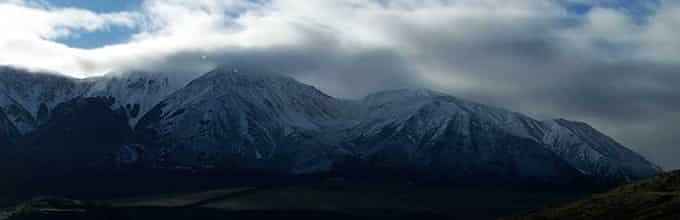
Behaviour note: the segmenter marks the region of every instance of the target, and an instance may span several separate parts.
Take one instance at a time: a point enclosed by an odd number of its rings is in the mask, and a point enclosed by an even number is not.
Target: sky
[[[249,66],[292,76],[336,97],[359,98],[376,91],[401,88],[429,88],[470,100],[522,112],[539,119],[562,118],[586,122],[667,169],[680,169],[680,134],[680,90],[680,26],[680,0],[369,0],[131,0],[109,1],[73,0],[0,0],[0,65],[14,65],[36,70],[47,70],[81,78],[115,72],[138,70],[199,74],[221,65]]]

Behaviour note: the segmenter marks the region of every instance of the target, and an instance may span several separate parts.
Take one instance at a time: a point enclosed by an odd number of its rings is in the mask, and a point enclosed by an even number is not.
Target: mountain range
[[[461,99],[439,92],[423,89],[408,89],[379,92],[356,100],[338,99],[287,76],[244,68],[221,67],[194,78],[182,74],[134,72],[79,79],[48,73],[37,73],[12,67],[0,67],[0,151],[47,169],[68,163],[68,169],[80,166],[103,166],[116,160],[122,150],[133,146],[143,146],[139,153],[146,161],[229,169],[254,169],[293,174],[307,174],[328,172],[373,174],[388,173],[413,176],[434,176],[451,179],[566,182],[585,177],[605,182],[626,182],[656,175],[661,169],[641,156],[585,123],[559,119],[541,121],[522,114]]]

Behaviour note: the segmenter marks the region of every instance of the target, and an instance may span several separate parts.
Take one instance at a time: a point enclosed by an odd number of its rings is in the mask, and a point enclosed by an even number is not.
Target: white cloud
[[[426,30],[439,30],[447,25],[489,17],[496,21],[526,17],[546,10],[553,11],[557,9],[554,4],[538,0],[524,0],[502,1],[495,0],[473,1],[416,1],[404,0],[382,1],[337,0],[315,1],[275,0],[270,3],[242,0],[205,0],[197,1],[175,0],[151,0],[144,2],[140,12],[127,12],[107,14],[100,14],[81,9],[51,7],[47,4],[34,1],[13,0],[0,3],[0,13],[5,17],[0,24],[8,34],[0,38],[0,45],[4,51],[0,56],[0,64],[11,64],[58,71],[78,76],[97,74],[120,68],[140,66],[139,60],[150,60],[162,63],[167,56],[186,51],[203,51],[209,54],[228,48],[266,48],[276,46],[304,45],[314,35],[323,34],[347,48],[378,47],[392,47],[406,50],[409,46],[393,32],[402,24],[420,27]],[[144,31],[135,35],[129,43],[87,50],[67,47],[52,40],[84,31],[88,32],[105,29],[114,25],[131,27],[138,26]],[[456,27],[452,26],[443,33],[459,32],[463,34],[474,30],[455,30],[471,27],[470,25]]]
[[[378,48],[389,48],[420,64],[419,59],[430,59],[428,48],[422,46],[428,37],[449,38],[451,42],[464,44],[475,43],[474,39],[499,37],[518,38],[529,36],[528,31],[546,32],[538,35],[554,35],[565,42],[555,42],[556,45],[608,56],[607,51],[600,51],[594,44],[609,43],[613,45],[639,46],[648,58],[657,53],[677,55],[674,44],[679,44],[672,27],[677,16],[669,9],[663,9],[646,24],[639,26],[625,13],[609,8],[591,10],[577,27],[561,25],[562,20],[571,18],[560,1],[530,0],[455,0],[441,1],[389,0],[385,1],[345,0],[304,1],[294,0],[253,1],[245,0],[146,0],[138,11],[103,14],[75,8],[57,8],[36,1],[20,0],[0,2],[0,12],[6,19],[0,20],[0,24],[7,34],[0,37],[0,63],[35,67],[69,73],[78,76],[101,74],[115,69],[144,66],[138,60],[153,61],[161,65],[168,56],[184,52],[203,52],[207,55],[235,48],[268,48],[280,46],[304,46],[321,35],[345,49]],[[142,30],[127,43],[92,49],[69,48],[52,40],[83,32],[103,30],[112,26],[138,27]],[[436,72],[434,67],[426,66],[420,69]],[[208,60],[202,66],[216,65]]]
[[[80,73],[85,72],[74,64],[82,50],[70,48],[53,40],[69,37],[80,32],[89,32],[103,30],[116,26],[132,28],[138,24],[139,15],[129,12],[99,14],[87,10],[72,8],[54,8],[49,5],[38,1],[14,0],[0,2],[0,13],[1,17],[0,24],[2,31],[0,37],[0,64],[7,65],[16,65],[30,68],[64,72],[69,73]]]
[[[112,26],[117,26],[134,27],[137,23],[137,15],[127,12],[99,14],[86,10],[74,8],[53,8],[47,4],[43,4],[33,1],[12,0],[8,2],[0,3],[0,13],[4,17],[0,21],[0,25],[5,33],[2,36],[3,39],[16,38],[27,38],[36,37],[48,39],[55,39],[61,37],[66,37],[77,31],[86,31],[90,32],[108,28]]]
[[[640,32],[642,40],[642,46],[646,49],[643,54],[644,57],[653,61],[672,62],[680,62],[680,36],[680,10],[680,3],[668,3],[666,7],[660,8],[656,15],[650,19],[649,23],[644,31]]]

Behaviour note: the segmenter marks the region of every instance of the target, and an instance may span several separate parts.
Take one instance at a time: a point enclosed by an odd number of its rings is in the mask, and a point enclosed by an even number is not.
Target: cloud
[[[79,50],[54,42],[55,39],[65,38],[84,31],[89,32],[107,29],[116,26],[131,28],[137,25],[138,14],[127,12],[98,14],[87,10],[72,8],[53,8],[47,4],[36,1],[13,0],[11,1],[0,1],[0,14],[4,15],[0,22],[3,33],[0,37],[0,49],[4,52],[0,53],[0,64],[7,64],[23,66],[35,69],[41,69],[70,72],[77,72],[77,68],[73,64],[73,60],[78,56]]]
[[[680,4],[670,1],[640,1],[608,0],[604,1],[558,0],[337,0],[311,1],[287,0],[146,0],[134,12],[100,13],[74,8],[57,8],[43,2],[24,0],[0,1],[1,26],[11,33],[0,37],[0,63],[57,71],[80,77],[133,69],[201,74],[219,65],[231,65],[288,74],[336,96],[356,98],[378,90],[408,87],[429,87],[480,102],[501,106],[543,118],[562,117],[586,121],[668,168],[679,168],[680,163],[667,156],[675,149],[677,127],[680,89],[675,88],[680,81],[680,28]],[[71,48],[54,40],[84,32],[104,30],[113,26],[137,29],[127,42],[90,49]],[[588,10],[572,10],[575,4]]]

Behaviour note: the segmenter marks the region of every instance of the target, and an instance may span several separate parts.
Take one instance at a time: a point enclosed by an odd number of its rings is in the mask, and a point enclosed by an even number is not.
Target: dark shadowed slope
[[[0,148],[3,147],[7,147],[14,142],[15,138],[19,137],[19,132],[12,122],[8,119],[4,111],[0,107]]]
[[[680,219],[680,171],[663,174],[653,179],[621,187],[606,193],[596,195],[588,199],[557,208],[550,209],[542,211],[523,217],[512,218],[512,219],[541,220],[545,219],[586,220],[624,220],[628,219],[649,220],[675,220]]]
[[[19,138],[15,146],[11,147],[10,153],[15,157],[15,161],[22,164],[22,170],[8,172],[21,172],[32,178],[49,175],[57,175],[67,172],[71,172],[89,167],[112,166],[115,154],[121,145],[126,143],[133,136],[132,132],[123,113],[112,111],[110,107],[114,101],[109,98],[78,98],[55,106],[50,120],[33,132]]]

